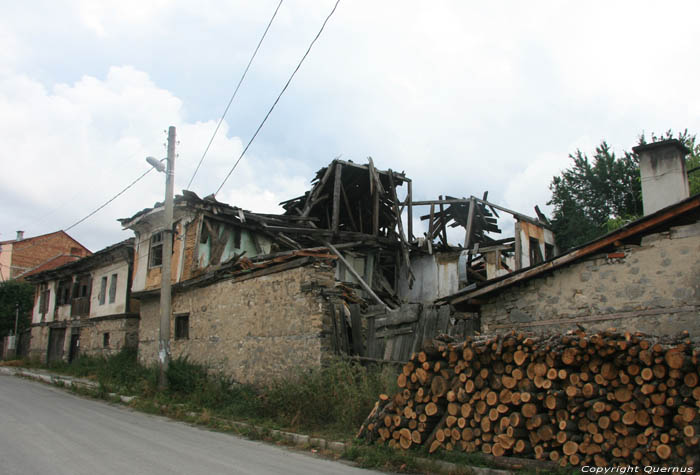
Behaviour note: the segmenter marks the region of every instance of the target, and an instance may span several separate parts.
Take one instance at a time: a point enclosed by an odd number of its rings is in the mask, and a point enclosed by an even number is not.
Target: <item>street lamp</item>
[[[174,126],[169,126],[166,166],[159,160],[149,156],[145,160],[160,172],[165,172],[166,176],[165,204],[163,224],[163,238],[161,274],[160,309],[159,350],[159,389],[167,389],[167,371],[170,360],[170,324],[171,302],[171,268],[173,235],[173,193],[176,134]]]

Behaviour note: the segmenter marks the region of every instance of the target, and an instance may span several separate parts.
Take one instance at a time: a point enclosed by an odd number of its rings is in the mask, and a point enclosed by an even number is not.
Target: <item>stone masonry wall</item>
[[[37,360],[45,364],[47,358],[47,354],[49,331],[49,327],[45,325],[31,326],[31,334],[29,354],[29,359],[33,360]]]
[[[242,281],[225,280],[200,288],[192,288],[174,294],[172,301],[171,335],[175,335],[175,316],[189,314],[189,339],[171,339],[171,357],[188,356],[190,360],[207,365],[211,370],[225,373],[240,382],[260,384],[299,368],[319,367],[323,357],[330,352],[330,320],[327,300],[321,293],[323,288],[334,288],[334,267],[320,261],[305,266]],[[157,363],[159,322],[159,297],[142,299],[139,350],[139,358],[142,363],[151,364]]]
[[[624,251],[624,258],[611,257],[607,254],[600,254],[557,270],[545,277],[534,278],[485,297],[481,309],[482,331],[488,333],[504,332],[514,329],[538,332],[545,331],[565,331],[576,328],[577,322],[588,331],[597,331],[612,327],[622,330],[639,331],[656,334],[676,334],[685,329],[695,336],[700,336],[700,222],[692,225],[673,228],[669,231],[644,237],[640,246],[628,246],[616,252]]]
[[[103,319],[89,320],[87,325],[83,326],[80,331],[80,354],[92,356],[107,356],[115,354],[127,347],[136,348],[138,343],[139,323],[139,318],[125,318]],[[108,346],[104,346],[104,334],[109,332],[109,342]]]

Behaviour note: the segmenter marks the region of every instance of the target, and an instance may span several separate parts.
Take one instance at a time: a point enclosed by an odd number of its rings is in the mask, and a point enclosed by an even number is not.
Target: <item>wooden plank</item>
[[[383,302],[369,286],[359,274],[352,266],[333,245],[328,242],[323,242],[324,245],[336,255],[346,267],[347,270],[355,277],[362,288],[379,304],[383,305],[389,310],[391,309],[388,305]]]
[[[302,218],[308,216],[310,212],[313,207],[316,196],[320,193],[330,176],[333,168],[334,162],[330,165],[329,165],[321,180],[315,185],[307,197],[307,199],[303,210],[301,214]]]
[[[407,239],[408,237],[409,242],[413,242],[414,238],[413,233],[413,219],[412,188],[412,181],[409,180],[407,183],[407,207],[408,229],[408,234]]]
[[[437,314],[435,310],[434,306],[424,307],[424,317],[426,321],[425,326],[425,330],[423,336],[423,340],[421,343],[421,348],[425,343],[426,341],[431,339],[436,336],[437,319]]]
[[[409,280],[409,287],[412,287],[413,282],[415,279],[411,269],[410,260],[408,249],[408,245],[403,228],[401,216],[398,205],[398,197],[397,197],[395,184],[393,178],[393,173],[390,168],[389,173],[389,177],[391,192],[393,200],[393,206],[397,221],[399,232],[401,250],[406,268],[407,276]]]
[[[341,192],[341,186],[342,164],[336,164],[335,176],[333,194],[332,207],[333,205],[332,224],[332,230],[334,233],[338,231],[339,223],[340,204]]]
[[[423,342],[426,329],[426,324],[427,320],[425,317],[424,307],[421,307],[418,313],[419,320],[417,322],[417,330],[414,334],[413,342],[412,347],[412,353],[416,353],[422,350],[423,346]]]
[[[387,360],[391,360],[392,355],[394,346],[394,340],[390,338],[386,338],[384,339],[385,343],[384,346],[383,359]]]
[[[471,198],[469,202],[469,207],[467,223],[464,244],[464,248],[468,250],[471,244],[472,230],[474,218],[475,208],[475,201]]]
[[[341,193],[343,198],[347,213],[354,231],[356,232],[360,231],[357,226],[356,222],[355,222],[353,214],[347,194],[344,187],[341,182],[340,189],[341,187]]]
[[[407,361],[411,356],[414,336],[416,332],[417,323],[414,323],[411,328],[411,333],[406,335],[402,337],[402,349],[398,360],[402,360]]]
[[[376,327],[379,328],[387,326],[392,326],[415,322],[419,320],[419,316],[415,308],[418,305],[403,305],[396,311],[389,312],[383,317],[378,317],[376,320]]]
[[[473,199],[489,207],[497,209],[508,213],[521,220],[526,221],[551,230],[550,226],[547,225],[534,218],[528,216],[484,200],[482,200],[472,196],[470,199],[454,199],[432,200],[414,201],[413,206],[427,206],[433,204],[462,204],[467,203],[472,199]]]
[[[435,205],[431,203],[430,207],[429,222],[429,228],[427,238],[428,240],[432,240],[434,232],[434,217]]]
[[[446,218],[445,218],[443,205],[441,202],[439,205],[440,210],[441,220],[442,238],[444,246],[448,246],[446,230]],[[440,200],[442,200],[442,195],[439,196]]]
[[[409,334],[413,334],[414,330],[411,325],[407,326],[403,326],[396,328],[389,328],[377,331],[376,334],[377,338],[381,338],[390,339],[403,335]]]
[[[445,305],[438,307],[437,312],[438,317],[437,318],[437,329],[439,333],[447,333],[450,320],[450,312],[449,305]]]
[[[373,203],[372,222],[373,235],[377,236],[379,233],[379,193],[375,186],[372,196]]]
[[[370,358],[378,358],[377,349],[378,347],[376,339],[375,322],[375,317],[371,316],[366,318],[367,324],[367,345],[366,356]]]
[[[362,323],[360,313],[360,308],[358,304],[350,304],[351,328],[351,332],[353,343],[353,354],[360,356],[367,356],[364,351],[364,348],[362,334]]]

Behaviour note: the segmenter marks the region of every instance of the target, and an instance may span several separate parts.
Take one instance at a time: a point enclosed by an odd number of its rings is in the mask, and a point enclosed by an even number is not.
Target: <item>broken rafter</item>
[[[382,301],[365,281],[346,259],[343,256],[338,249],[328,242],[324,242],[324,245],[336,255],[341,261],[345,266],[348,271],[353,275],[363,289],[379,304],[383,306],[388,310],[393,310],[386,303]]]

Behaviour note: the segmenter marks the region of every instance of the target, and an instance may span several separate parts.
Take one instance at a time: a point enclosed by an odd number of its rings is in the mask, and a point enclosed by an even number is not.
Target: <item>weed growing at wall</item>
[[[312,429],[322,428],[345,432],[349,428],[359,427],[373,406],[378,394],[385,392],[390,393],[395,391],[396,372],[392,368],[366,367],[354,362],[337,359],[322,368],[297,372],[286,378],[273,381],[263,394],[265,413],[272,416],[280,423],[296,429]]]
[[[113,392],[138,396],[151,401],[158,406],[168,406],[182,412],[206,412],[212,416],[251,421],[268,426],[347,438],[351,438],[372,408],[379,393],[396,393],[396,368],[375,366],[365,367],[358,363],[337,359],[319,369],[295,371],[285,378],[271,381],[268,386],[262,387],[236,383],[226,376],[209,372],[207,367],[183,357],[171,361],[167,372],[168,388],[164,393],[157,390],[157,367],[143,367],[139,364],[134,350],[126,349],[110,357],[80,357],[70,364],[60,363],[50,366],[53,371],[96,380],[104,393]]]

